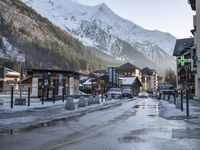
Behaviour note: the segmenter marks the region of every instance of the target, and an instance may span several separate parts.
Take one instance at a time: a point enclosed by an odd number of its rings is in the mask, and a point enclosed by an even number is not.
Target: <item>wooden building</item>
[[[67,95],[79,95],[79,79],[80,73],[75,72],[73,71],[61,70],[41,69],[34,69],[26,68],[26,71],[28,79],[32,81],[30,85],[32,90],[31,90],[33,98],[34,97],[41,97],[43,91],[43,95],[49,99],[52,97],[54,91],[56,96],[61,96],[62,94]]]
[[[127,63],[119,67],[117,67],[117,72],[119,73],[119,77],[131,77],[135,76],[138,77],[138,78],[141,82],[141,70],[137,67],[130,63]]]
[[[10,87],[13,86],[14,88],[14,90],[18,90],[19,86],[18,87],[18,83],[20,80],[20,73],[6,67],[0,67],[0,92],[10,92],[11,87],[10,89]]]
[[[142,85],[139,79],[137,78],[139,77],[133,76],[131,77],[120,77],[121,82],[120,87],[122,89],[127,89],[127,88],[132,90],[134,95],[137,96],[139,92],[141,87],[142,87]]]

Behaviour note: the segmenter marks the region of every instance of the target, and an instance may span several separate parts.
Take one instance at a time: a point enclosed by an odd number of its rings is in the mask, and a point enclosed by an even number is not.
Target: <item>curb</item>
[[[38,120],[40,121],[34,122],[23,123],[19,125],[15,125],[11,124],[11,125],[4,126],[1,128],[0,129],[0,136],[3,135],[13,134],[17,133],[26,129],[33,128],[43,127],[46,126],[50,125],[53,122],[60,121],[80,116],[85,115],[88,113],[92,113],[92,112],[104,110],[104,109],[108,109],[112,107],[116,107],[122,105],[122,103],[137,100],[135,99],[130,99],[126,100],[120,101],[115,102],[115,101],[111,103],[105,103],[100,106],[101,104],[97,104],[93,109],[92,107],[85,110],[82,110],[85,108],[80,108],[78,111],[72,112],[68,114],[57,114],[54,116],[49,117]],[[68,112],[67,110],[66,112]]]

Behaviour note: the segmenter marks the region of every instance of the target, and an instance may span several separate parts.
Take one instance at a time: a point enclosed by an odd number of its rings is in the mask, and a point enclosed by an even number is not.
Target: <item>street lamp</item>
[[[20,51],[17,56],[17,61],[20,62],[20,99],[22,99],[22,85],[23,71],[23,67],[22,69],[23,66],[22,65],[25,61],[25,54],[24,54]]]

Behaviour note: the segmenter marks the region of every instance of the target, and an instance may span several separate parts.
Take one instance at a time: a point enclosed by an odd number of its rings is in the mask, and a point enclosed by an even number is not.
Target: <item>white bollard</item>
[[[69,97],[69,99],[68,97],[65,105],[65,109],[70,110],[75,110],[75,107],[74,102],[72,97]]]
[[[85,96],[84,98],[83,96],[79,98],[78,107],[86,107],[86,101]]]
[[[93,96],[89,96],[88,101],[88,105],[90,105],[94,104],[94,100]]]

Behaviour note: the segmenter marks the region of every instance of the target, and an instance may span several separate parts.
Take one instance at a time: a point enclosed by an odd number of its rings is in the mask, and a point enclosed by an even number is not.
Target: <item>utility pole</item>
[[[22,62],[20,62],[20,99],[22,99],[22,80],[23,76],[22,67]]]

